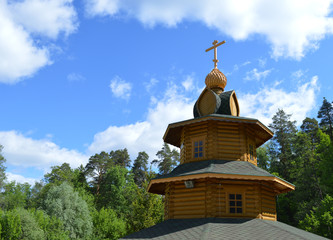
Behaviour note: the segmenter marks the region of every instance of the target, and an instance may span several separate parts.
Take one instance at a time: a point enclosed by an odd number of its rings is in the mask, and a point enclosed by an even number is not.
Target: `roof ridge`
[[[273,221],[276,223],[280,223],[278,224],[272,224],[271,225],[272,221],[262,220],[263,219],[258,219],[256,220],[260,220],[265,224],[271,226],[273,225],[278,228],[284,232],[289,233],[287,234],[292,234],[296,236],[301,238],[302,239],[307,240],[309,239],[302,236],[303,235],[298,234],[293,231],[293,232],[288,231],[280,226],[278,225],[281,224],[286,225],[286,226],[295,228],[299,230],[301,230],[295,227],[278,221]],[[305,231],[308,233],[311,233],[309,232]]]

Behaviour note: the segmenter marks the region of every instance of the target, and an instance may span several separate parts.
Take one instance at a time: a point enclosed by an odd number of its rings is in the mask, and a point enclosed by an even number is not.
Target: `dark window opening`
[[[194,144],[194,158],[198,158],[203,157],[203,141],[201,140],[199,141],[195,141]]]
[[[229,194],[229,212],[232,213],[240,214],[243,213],[242,208],[242,195],[240,194]]]

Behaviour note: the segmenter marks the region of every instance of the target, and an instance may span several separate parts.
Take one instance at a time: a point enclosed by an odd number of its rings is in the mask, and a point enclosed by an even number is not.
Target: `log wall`
[[[165,219],[172,219],[197,218],[220,217],[249,218],[258,218],[272,220],[276,220],[276,216],[275,193],[271,190],[274,188],[267,183],[251,181],[231,181],[208,178],[206,179],[194,180],[194,188],[190,189],[186,189],[183,181],[168,183],[165,199]],[[230,213],[229,199],[228,198],[229,194],[242,194],[242,213]]]
[[[243,124],[230,122],[210,121],[205,121],[190,125],[183,128],[181,136],[181,143],[180,158],[181,164],[191,162],[213,159],[230,160],[237,160],[248,161],[257,166],[256,151],[256,143],[255,132],[251,129]],[[194,141],[199,140],[201,138],[204,142],[204,156],[201,158],[194,158]],[[251,143],[253,147],[253,153],[252,160],[249,152],[249,146]]]

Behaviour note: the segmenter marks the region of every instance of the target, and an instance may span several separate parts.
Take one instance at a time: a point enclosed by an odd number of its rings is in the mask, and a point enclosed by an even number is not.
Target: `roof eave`
[[[165,133],[163,137],[164,142],[166,142],[173,145],[177,147],[180,147],[180,137],[181,129],[185,126],[190,124],[199,122],[212,120],[219,121],[231,122],[244,123],[257,125],[259,127],[267,133],[267,136],[263,141],[258,147],[268,140],[273,137],[273,133],[271,130],[258,120],[256,119],[242,117],[238,117],[226,115],[211,114],[213,115],[202,116],[204,117],[195,118],[169,124]],[[176,140],[174,140],[169,137],[170,135],[170,131],[175,130],[176,128],[179,135]]]
[[[243,175],[229,174],[207,173],[200,173],[202,174],[198,174],[181,176],[165,178],[152,179],[149,184],[148,189],[147,187],[148,192],[150,192],[164,195],[165,193],[165,183],[180,181],[199,179],[206,178],[211,178],[240,180],[264,181],[274,182],[273,183],[277,186],[277,190],[275,190],[279,193],[283,193],[295,190],[295,186],[292,184],[282,179],[275,176],[263,176]],[[161,191],[154,189],[151,192],[153,185],[163,185],[162,187],[162,191]]]

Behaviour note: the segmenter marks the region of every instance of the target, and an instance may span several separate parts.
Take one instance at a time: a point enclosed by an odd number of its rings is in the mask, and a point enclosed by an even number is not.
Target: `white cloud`
[[[300,69],[301,70],[298,70],[292,73],[292,76],[293,78],[298,80],[302,78],[303,76],[304,78],[305,72],[304,71]]]
[[[131,95],[131,91],[132,87],[131,83],[122,80],[118,75],[111,80],[110,87],[112,92],[115,97],[122,98],[126,100],[128,100],[129,99]]]
[[[151,106],[148,110],[147,118],[144,121],[122,126],[110,126],[105,130],[94,135],[94,140],[88,149],[91,154],[102,151],[108,151],[127,147],[132,158],[134,159],[140,151],[146,151],[149,155],[151,160],[155,158],[156,152],[161,149],[163,142],[162,138],[169,123],[188,119],[193,117],[193,108],[194,102],[188,99],[180,93],[180,91],[176,86],[172,85],[165,93],[163,98],[159,99],[152,97],[151,102]]]
[[[150,92],[153,87],[159,82],[156,78],[151,78],[149,82],[145,82],[144,84],[147,92]]]
[[[58,1],[54,0],[37,0],[14,2],[9,3],[5,0],[0,0],[0,82],[10,84],[20,81],[27,77],[31,76],[41,68],[52,63],[50,59],[50,54],[51,48],[38,45],[38,40],[34,37],[41,35],[55,39],[61,31],[67,35],[73,32],[77,26],[75,22],[76,14],[71,4],[71,0],[62,0]]]
[[[66,36],[76,31],[78,25],[77,20],[77,15],[74,8],[72,4],[73,0],[26,0],[24,1],[14,2],[9,4],[9,8],[12,13],[13,18],[15,22],[23,26],[28,32],[41,34],[54,39],[59,35],[62,31]]]
[[[288,92],[282,89],[277,88],[277,85],[270,88],[264,88],[259,91],[255,94],[239,94],[239,101],[241,116],[252,117],[258,119],[262,122],[267,125],[271,122],[272,117],[274,116],[278,109],[283,109],[287,113],[292,115],[292,119],[297,121],[298,125],[302,122],[310,111],[315,107],[315,98],[319,88],[317,83],[318,77],[314,76],[311,80],[301,85],[294,91]]]
[[[92,16],[100,15],[101,16],[120,14],[136,18],[145,25],[150,26],[161,24],[168,26],[174,26],[183,21],[201,21],[209,27],[214,28],[236,40],[244,40],[255,34],[264,36],[272,46],[272,55],[274,58],[283,57],[289,57],[297,59],[301,59],[308,50],[319,48],[319,43],[325,36],[333,33],[333,19],[330,15],[332,10],[332,0],[322,0],[324,1],[311,0],[305,1],[299,0],[287,1],[289,0],[275,1],[260,0],[252,1],[242,0],[228,1],[212,0],[202,1],[186,0],[182,1],[176,0],[161,1],[147,0],[138,1],[132,0],[86,0],[86,11]]]
[[[117,0],[85,0],[86,6],[86,13],[87,11],[88,15],[93,16],[97,14],[103,16],[116,14],[119,9],[118,7],[119,1]]]
[[[271,68],[270,70],[266,70],[261,72],[259,71],[255,68],[253,70],[249,71],[246,73],[246,77],[243,79],[246,81],[250,81],[254,80],[259,81],[266,78],[269,75],[271,71]]]
[[[72,82],[77,82],[85,80],[85,77],[78,73],[72,72],[74,73],[71,73],[67,75],[67,79]]]
[[[264,58],[259,58],[261,59],[258,59],[259,66],[262,68],[264,68],[266,66],[267,60],[266,58],[262,59]]]
[[[32,187],[35,183],[36,182],[37,182],[41,179],[27,178],[21,175],[15,174],[8,172],[6,172],[7,180],[9,182],[16,181],[14,182],[21,183],[29,183]]]
[[[194,87],[193,83],[194,79],[190,76],[187,76],[185,80],[181,83],[183,87],[184,87],[186,91],[190,91],[194,89]]]
[[[237,64],[234,65],[233,70],[234,71],[238,71],[240,68],[248,65],[252,63],[249,61],[247,61],[239,65]]]
[[[89,157],[75,150],[70,150],[66,148],[62,148],[54,143],[47,139],[43,139],[37,140],[27,137],[20,133],[15,131],[2,131],[0,134],[0,144],[4,146],[3,150],[3,154],[6,159],[8,164],[15,166],[26,167],[36,167],[36,168],[44,171],[48,171],[51,166],[60,165],[65,162],[69,163],[73,167],[77,167],[81,164],[85,165],[87,162]]]

